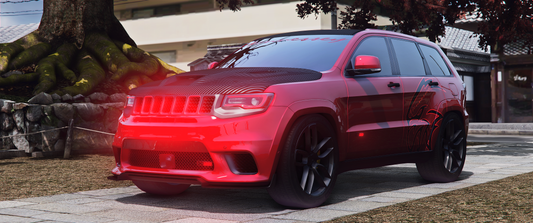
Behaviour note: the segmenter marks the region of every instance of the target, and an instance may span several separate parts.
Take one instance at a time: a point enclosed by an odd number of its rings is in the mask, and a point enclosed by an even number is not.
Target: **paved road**
[[[366,211],[376,208],[425,197],[482,183],[533,171],[533,144],[522,143],[497,144],[473,146],[469,147],[465,169],[459,181],[450,183],[427,183],[420,178],[414,164],[406,164],[347,172],[340,175],[332,197],[326,204],[316,208],[300,210],[287,209],[273,202],[264,189],[209,189],[193,186],[182,195],[170,198],[150,196],[133,187],[120,188],[90,191],[45,197],[41,197],[0,202],[0,222],[37,222],[41,221],[58,222],[222,222],[318,222]]]

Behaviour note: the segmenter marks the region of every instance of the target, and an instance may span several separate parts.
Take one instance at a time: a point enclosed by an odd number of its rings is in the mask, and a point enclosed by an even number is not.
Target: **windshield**
[[[352,37],[351,35],[296,35],[294,36],[286,36],[260,39],[249,43],[226,58],[218,64],[217,68],[252,67],[276,67],[303,68],[318,71],[330,70]]]

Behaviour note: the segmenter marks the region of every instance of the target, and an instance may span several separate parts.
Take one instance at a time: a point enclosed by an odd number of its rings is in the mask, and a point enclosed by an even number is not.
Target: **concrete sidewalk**
[[[477,122],[470,122],[469,127],[469,134],[479,134],[500,135],[533,135],[533,123],[499,123]]]
[[[418,174],[414,164],[406,164],[347,172],[340,175],[331,198],[322,207],[300,210],[288,209],[277,204],[269,197],[265,189],[209,189],[193,186],[179,196],[166,198],[150,196],[133,187],[98,190],[44,197],[40,197],[0,202],[0,222],[161,222],[316,222],[329,220],[339,217],[359,213],[380,207],[430,196],[448,191],[454,190],[533,171],[533,144],[520,144],[508,145],[490,144],[492,145],[472,146],[468,148],[466,165],[459,181],[448,183],[426,183]]]

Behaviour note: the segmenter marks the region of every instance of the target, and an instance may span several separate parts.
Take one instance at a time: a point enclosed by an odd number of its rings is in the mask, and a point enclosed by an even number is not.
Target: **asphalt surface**
[[[454,190],[533,171],[533,144],[528,142],[529,138],[521,138],[504,137],[498,140],[524,140],[510,143],[469,146],[467,152],[467,161],[463,172],[458,181],[450,183],[428,183],[419,176],[414,164],[406,164],[352,171],[340,175],[331,198],[320,207],[307,209],[288,209],[275,203],[268,195],[265,189],[210,189],[193,186],[181,195],[174,197],[157,197],[146,194],[134,187],[117,188],[82,192],[52,196],[13,200],[0,202],[0,222],[170,222],[318,222],[363,212],[373,209],[398,203],[430,196],[448,191]],[[471,135],[469,140],[496,140],[493,136],[486,137]]]

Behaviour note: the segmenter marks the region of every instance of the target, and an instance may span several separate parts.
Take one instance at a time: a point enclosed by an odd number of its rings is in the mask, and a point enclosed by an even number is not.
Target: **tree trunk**
[[[113,11],[113,0],[44,0],[43,10],[43,14],[39,28],[40,36],[46,41],[54,45],[58,45],[66,41],[75,43],[78,48],[82,48],[86,34],[95,32],[106,33],[113,38],[135,46],[135,44],[115,17]]]

